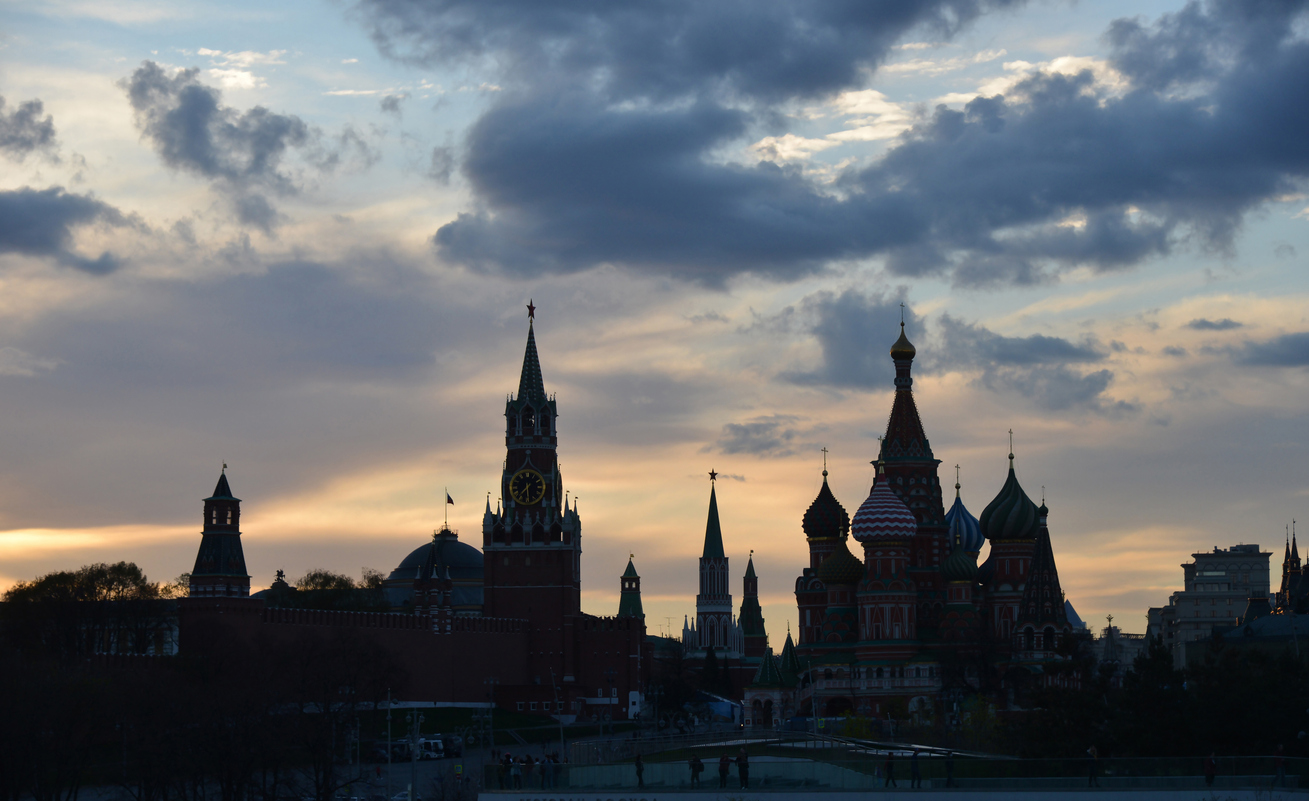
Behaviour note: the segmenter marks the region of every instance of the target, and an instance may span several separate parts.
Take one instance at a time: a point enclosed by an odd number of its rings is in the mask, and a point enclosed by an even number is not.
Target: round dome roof
[[[984,539],[979,522],[964,506],[959,495],[944,517],[949,529],[949,540],[953,547],[959,547],[968,552],[975,554],[980,552]]]
[[[802,528],[807,537],[814,539],[828,539],[843,538],[847,535],[850,525],[850,516],[834,496],[827,482],[827,473],[825,469],[823,483],[817,496],[803,516]]]
[[[865,571],[863,563],[850,553],[845,541],[842,541],[838,548],[825,558],[818,569],[816,575],[825,585],[856,585],[863,576]]]
[[[404,558],[388,577],[388,581],[396,580],[413,581],[426,560],[431,549],[437,547],[436,561],[438,566],[449,568],[451,579],[483,577],[483,554],[475,548],[451,536],[441,536],[417,548]]]
[[[861,542],[873,539],[911,539],[917,531],[917,523],[913,514],[889,487],[889,481],[884,474],[880,474],[870,494],[857,511],[851,526],[852,535]]]
[[[1039,524],[1039,513],[1037,507],[1022,489],[1015,475],[1012,458],[1007,479],[999,493],[984,510],[979,521],[983,536],[993,542],[1000,540],[1033,540],[1037,536]]]
[[[961,548],[956,548],[943,562],[941,568],[942,574],[947,582],[973,582],[977,580],[979,570],[975,560],[976,556]]]
[[[893,359],[898,360],[907,359],[912,360],[916,354],[916,350],[912,343],[908,340],[904,330],[904,323],[901,321],[901,332],[899,337],[890,350],[890,354]]]

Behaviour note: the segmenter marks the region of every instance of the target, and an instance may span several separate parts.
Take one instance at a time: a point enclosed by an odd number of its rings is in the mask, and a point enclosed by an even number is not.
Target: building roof
[[[917,521],[913,514],[901,499],[890,489],[888,477],[881,471],[870,494],[855,514],[851,528],[854,538],[861,542],[874,539],[901,540],[912,538],[917,531]]]
[[[802,528],[807,537],[813,539],[834,539],[847,537],[850,526],[850,518],[848,513],[835,497],[830,488],[827,480],[828,470],[823,470],[823,482],[818,494],[803,516]]]
[[[529,330],[518,391],[518,400],[527,399],[534,404],[539,404],[546,400],[541,369],[534,336],[534,324],[529,320]]]
[[[634,566],[632,558],[629,557],[629,562],[622,576],[624,578],[640,578]]]
[[[878,461],[921,461],[934,459],[912,392],[911,364],[915,351],[905,335],[902,322],[901,334],[891,351],[892,358],[896,361],[896,391],[885,434],[879,452]]]
[[[750,686],[755,687],[782,687],[786,686],[778,667],[776,657],[767,652],[762,658],[760,665],[754,676]]]
[[[716,486],[711,482],[711,492],[702,558],[710,558],[721,559],[726,558],[724,549],[721,529],[716,499]]]
[[[828,586],[843,585],[854,585],[864,576],[864,564],[851,554],[844,540],[823,560],[816,573],[818,579]]]
[[[231,491],[224,471],[221,473],[214,491],[212,495],[202,500],[230,500],[239,501],[240,499],[234,497]]]
[[[985,540],[978,520],[965,507],[958,493],[960,485],[956,484],[956,500],[944,517],[948,527],[950,547],[959,547],[968,552],[975,554],[979,553]]]
[[[1016,478],[1011,453],[1008,476],[1000,491],[984,510],[979,521],[980,527],[985,538],[993,542],[999,540],[1032,540],[1036,538],[1039,526],[1039,512],[1037,507],[1026,494]]]
[[[788,686],[793,686],[797,684],[804,669],[797,656],[794,642],[788,629],[786,640],[779,661],[779,670]]]
[[[962,547],[956,547],[950,555],[942,562],[941,569],[943,578],[948,582],[967,582],[972,583],[976,582],[978,574],[977,557],[975,553],[970,553]]]
[[[1039,626],[1051,625],[1062,627],[1069,624],[1064,607],[1064,600],[1059,582],[1048,529],[1044,522],[1039,528],[1024,590],[1023,598],[1018,611],[1017,625],[1029,623]]]

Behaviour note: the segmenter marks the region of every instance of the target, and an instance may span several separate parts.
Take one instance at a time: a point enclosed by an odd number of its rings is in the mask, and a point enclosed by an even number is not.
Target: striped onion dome
[[[968,511],[957,494],[955,502],[945,515],[945,521],[948,526],[950,547],[959,547],[967,552],[975,554],[979,553],[985,539],[978,520]]]
[[[861,542],[877,539],[898,540],[912,539],[917,530],[917,522],[911,511],[889,487],[889,482],[884,473],[880,473],[871,493],[855,514],[851,528],[854,538]]]

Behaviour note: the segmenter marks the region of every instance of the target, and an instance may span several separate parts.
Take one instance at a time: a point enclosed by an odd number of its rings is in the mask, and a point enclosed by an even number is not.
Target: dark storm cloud
[[[1233,320],[1229,318],[1225,318],[1215,321],[1203,318],[1198,318],[1192,320],[1186,324],[1187,328],[1204,331],[1224,331],[1243,327],[1242,323]]]
[[[377,0],[360,5],[383,53],[415,63],[456,62],[499,69],[507,91],[468,133],[463,168],[478,205],[438,231],[434,240],[443,258],[475,267],[523,273],[568,272],[608,263],[715,284],[742,272],[790,279],[836,260],[884,255],[893,274],[949,276],[958,285],[979,287],[1049,281],[1073,266],[1119,271],[1171,250],[1185,237],[1209,248],[1229,249],[1245,214],[1291,189],[1309,170],[1309,110],[1295,99],[1309,82],[1309,44],[1292,33],[1305,16],[1302,1],[1271,6],[1226,2],[1190,7],[1151,26],[1136,19],[1116,22],[1108,34],[1116,65],[1132,81],[1128,92],[1115,96],[1086,73],[1075,76],[1036,74],[1005,97],[976,98],[961,111],[940,108],[903,137],[881,161],[843,174],[837,198],[801,173],[770,164],[725,164],[718,154],[778,128],[781,101],[818,101],[863,82],[862,71],[880,64],[891,44],[918,24],[936,25],[945,36],[984,11],[987,5],[703,2],[642,5],[420,2]]]
[[[367,167],[378,157],[359,133],[349,126],[325,143],[320,133],[296,116],[276,113],[260,106],[242,112],[223,104],[220,90],[200,83],[198,69],[181,70],[171,75],[154,62],[146,61],[123,84],[135,113],[137,125],[167,166],[207,179],[230,199],[239,222],[271,232],[281,218],[268,196],[287,196],[300,191],[299,181],[284,162],[292,152],[298,152],[318,171],[329,172],[348,159],[360,160]]]
[[[33,151],[43,151],[52,156],[56,147],[55,128],[52,116],[46,114],[42,120],[44,109],[42,100],[34,99],[20,103],[11,113],[5,110],[5,99],[0,96],[0,151],[20,162]]]
[[[905,298],[904,291],[894,294],[867,294],[848,288],[841,293],[819,292],[807,297],[796,307],[788,307],[781,315],[796,315],[808,324],[807,330],[817,339],[823,357],[821,366],[813,371],[785,373],[783,378],[797,384],[814,384],[847,388],[890,388],[894,375],[894,366],[888,355],[890,347],[896,339],[902,312],[911,338],[922,335],[924,321],[908,307],[900,307]]]
[[[1263,366],[1292,367],[1309,366],[1309,332],[1298,332],[1280,336],[1262,343],[1247,343],[1243,351],[1239,352],[1237,358],[1244,363]]]
[[[128,225],[129,221],[119,210],[90,196],[67,193],[60,186],[39,190],[26,187],[16,190],[0,191],[0,253],[14,253],[52,258],[61,264],[94,274],[104,275],[119,267],[119,261],[108,251],[94,259],[80,256],[71,250],[73,231],[78,227],[98,223],[113,226]]]
[[[1101,362],[1107,357],[1098,342],[1089,338],[1079,343],[1056,337],[1033,335],[1026,337],[1005,337],[976,324],[970,324],[943,314],[940,324],[940,346],[932,352],[934,367],[945,370],[979,371],[978,384],[996,393],[1020,396],[1038,408],[1047,411],[1081,410],[1110,415],[1136,411],[1135,405],[1105,397],[1105,393],[1113,379],[1113,372],[1105,368],[1084,373],[1072,367]]]

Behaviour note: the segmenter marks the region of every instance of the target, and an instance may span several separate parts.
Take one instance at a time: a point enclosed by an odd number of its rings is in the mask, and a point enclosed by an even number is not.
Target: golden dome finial
[[[903,311],[904,305],[902,302],[902,319],[900,323],[901,331],[899,337],[890,350],[891,357],[895,360],[912,360],[916,354],[916,349],[908,339],[905,332],[905,324],[903,318]]]

